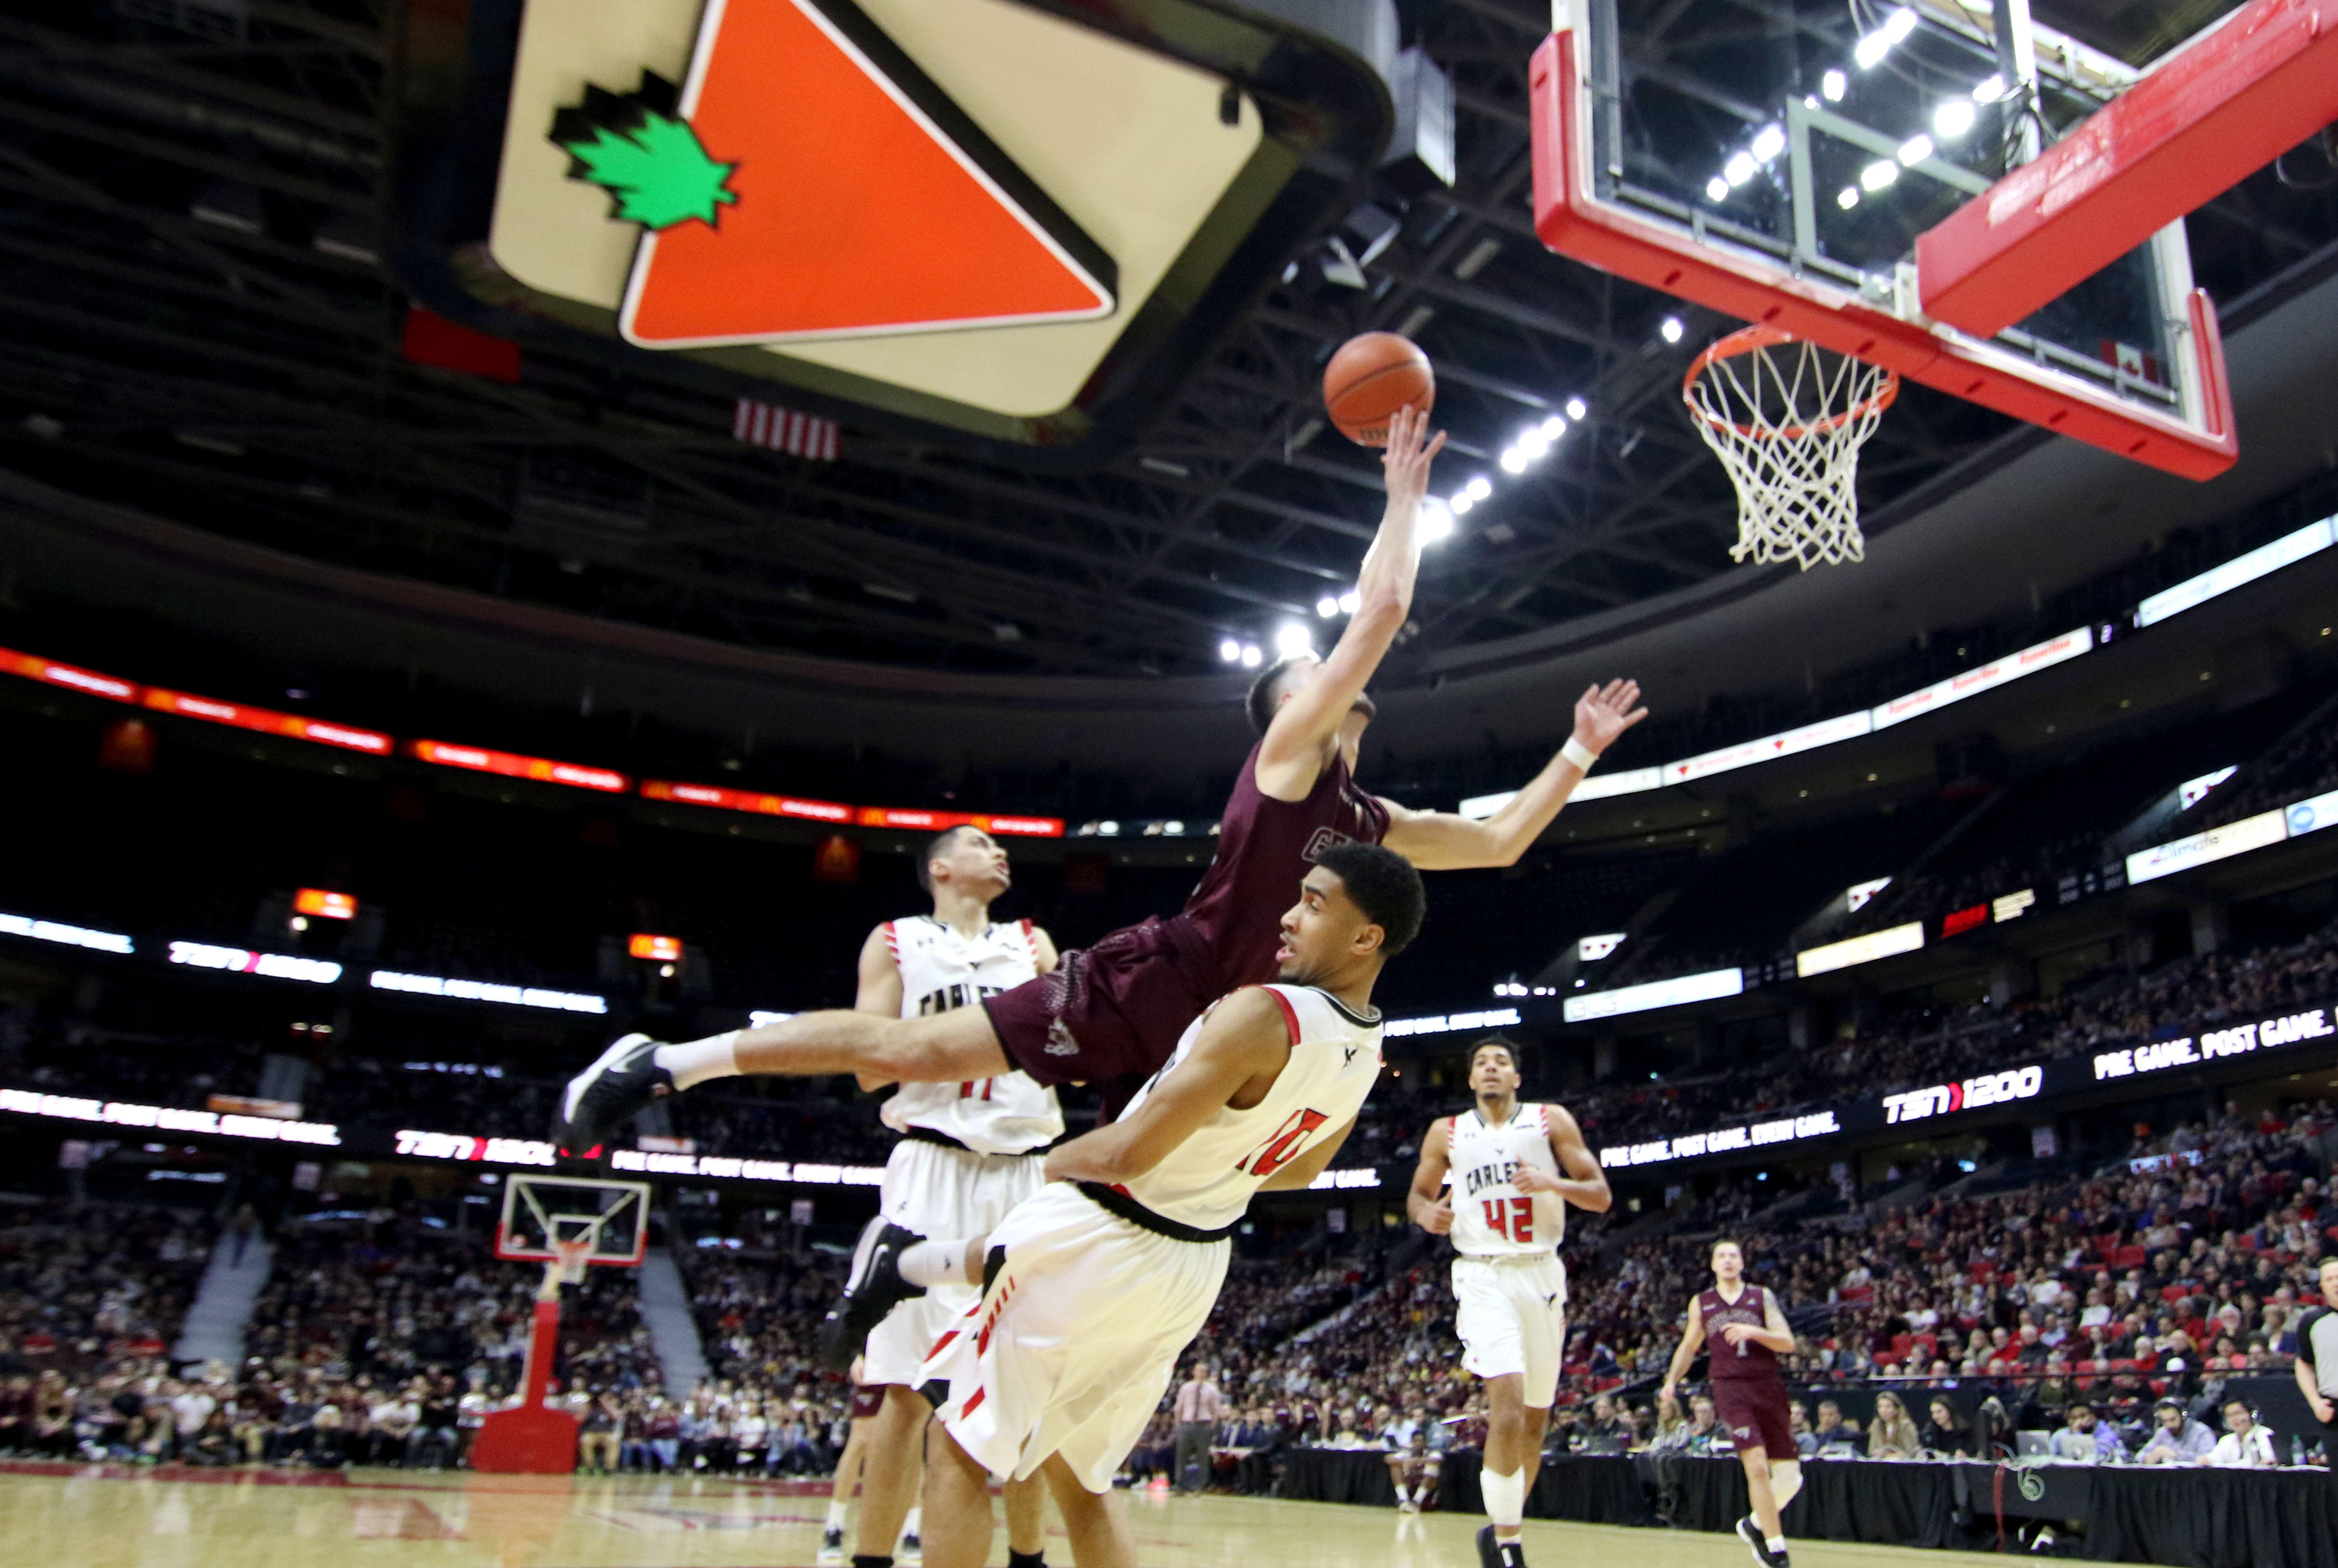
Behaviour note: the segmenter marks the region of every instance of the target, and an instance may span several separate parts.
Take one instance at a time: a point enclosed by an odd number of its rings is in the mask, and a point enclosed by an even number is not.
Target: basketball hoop
[[[1864,559],[1855,485],[1858,453],[1898,394],[1898,374],[1793,338],[1778,328],[1756,326],[1724,337],[1695,358],[1684,378],[1683,397],[1703,437],[1727,467],[1740,503],[1740,533],[1732,558],[1765,564],[1793,560],[1802,566]]]

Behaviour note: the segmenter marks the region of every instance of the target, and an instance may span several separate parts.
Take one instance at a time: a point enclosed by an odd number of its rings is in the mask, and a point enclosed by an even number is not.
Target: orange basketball
[[[1435,386],[1431,363],[1415,343],[1395,333],[1374,330],[1351,338],[1333,354],[1324,373],[1323,397],[1331,421],[1351,440],[1366,446],[1386,446],[1390,419],[1408,403],[1426,412],[1434,406]]]

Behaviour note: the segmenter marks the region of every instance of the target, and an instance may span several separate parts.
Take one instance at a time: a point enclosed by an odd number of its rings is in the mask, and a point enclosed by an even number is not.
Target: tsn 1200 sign
[[[1961,1111],[1970,1111],[2038,1096],[2043,1089],[2043,1068],[2034,1065],[1883,1096],[1887,1123],[1900,1123]]]

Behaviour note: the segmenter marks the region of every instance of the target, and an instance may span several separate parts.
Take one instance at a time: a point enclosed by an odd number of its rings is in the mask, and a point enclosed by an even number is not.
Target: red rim
[[[1815,433],[1830,432],[1865,416],[1870,412],[1881,413],[1892,406],[1900,387],[1899,373],[1881,367],[1882,378],[1876,391],[1842,412],[1808,424],[1777,428],[1741,426],[1709,415],[1698,404],[1692,391],[1698,378],[1717,361],[1802,340],[1775,327],[1755,325],[1730,333],[1700,351],[1685,372],[1682,385],[1684,401],[1694,419],[1712,429],[1730,431],[1749,440],[1799,440]]]

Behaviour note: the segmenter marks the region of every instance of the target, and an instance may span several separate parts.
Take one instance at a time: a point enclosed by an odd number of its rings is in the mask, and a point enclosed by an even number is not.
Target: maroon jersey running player
[[[1702,1348],[1710,1347],[1709,1374],[1718,1420],[1729,1433],[1745,1472],[1754,1513],[1736,1526],[1760,1568],[1790,1568],[1780,1514],[1802,1487],[1798,1451],[1791,1428],[1789,1404],[1776,1358],[1795,1348],[1793,1334],[1773,1292],[1744,1279],[1744,1255],[1736,1240],[1716,1240],[1710,1254],[1715,1284],[1690,1302],[1684,1336],[1668,1368],[1659,1398],[1675,1400],[1677,1385]]]
[[[1384,465],[1389,505],[1358,577],[1358,607],[1329,657],[1284,660],[1264,671],[1249,696],[1252,718],[1262,733],[1223,815],[1217,858],[1181,913],[1114,933],[1086,949],[1064,953],[1055,972],[973,1006],[904,1020],[848,1011],[820,1012],[678,1045],[628,1034],[567,1085],[555,1116],[558,1142],[581,1154],[655,1098],[722,1075],[854,1073],[865,1083],[977,1082],[1018,1069],[1043,1083],[1098,1083],[1113,1109],[1167,1060],[1184,1027],[1227,990],[1272,979],[1288,891],[1326,848],[1349,839],[1382,842],[1424,869],[1509,865],[1537,838],[1603,750],[1642,716],[1636,683],[1622,680],[1584,693],[1568,745],[1503,809],[1484,821],[1396,807],[1357,789],[1351,772],[1373,708],[1363,689],[1408,617],[1419,553],[1418,514],[1441,435],[1429,438],[1425,416],[1407,409],[1393,419]]]

